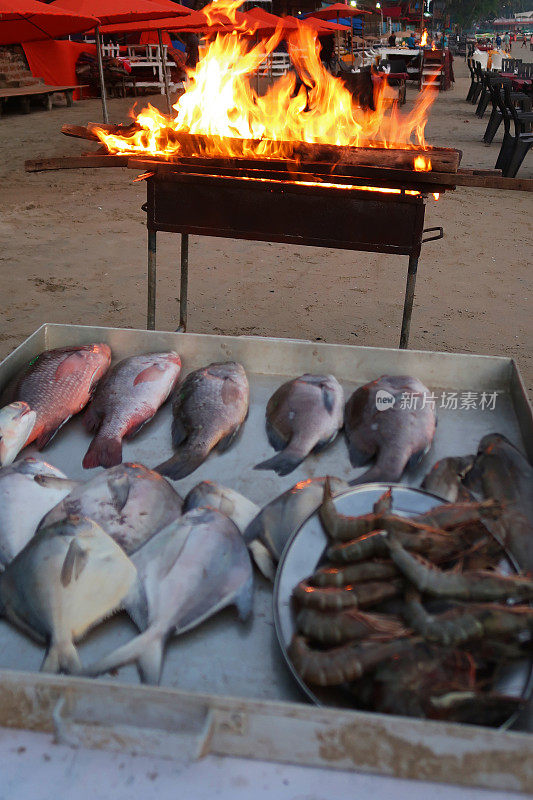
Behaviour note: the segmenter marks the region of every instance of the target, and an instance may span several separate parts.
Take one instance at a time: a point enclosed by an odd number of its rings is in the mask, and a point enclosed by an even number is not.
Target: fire
[[[431,171],[432,168],[430,159],[423,156],[417,156],[414,160],[414,167],[415,171],[422,172],[426,172]]]
[[[413,110],[407,115],[400,114],[396,104],[385,98],[385,81],[374,92],[374,111],[359,108],[341,79],[333,77],[322,64],[315,30],[301,23],[287,41],[294,70],[281,77],[261,95],[256,88],[256,75],[259,68],[276,48],[283,34],[279,29],[267,40],[256,41],[251,37],[253,24],[249,28],[210,37],[202,49],[196,69],[188,70],[189,86],[173,107],[174,117],[166,116],[150,105],[135,117],[140,130],[128,137],[117,136],[102,130],[95,131],[111,153],[139,154],[169,157],[183,155],[290,158],[294,150],[293,143],[300,142],[350,146],[417,148],[426,149],[424,132],[428,111],[437,94],[428,87],[420,94]],[[231,18],[243,0],[220,0],[203,9],[212,25]],[[179,134],[195,134],[194,152],[184,149],[184,137]]]
[[[421,47],[425,47],[427,43],[428,37],[428,33],[427,29],[424,29],[421,37],[420,44]]]

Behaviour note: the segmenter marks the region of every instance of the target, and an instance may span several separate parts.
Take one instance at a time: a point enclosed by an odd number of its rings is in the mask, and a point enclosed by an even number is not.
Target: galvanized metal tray
[[[265,402],[282,381],[306,372],[332,372],[342,384],[347,396],[354,388],[385,373],[417,375],[437,396],[438,428],[433,447],[418,469],[403,480],[416,487],[432,464],[444,456],[474,452],[482,435],[498,430],[533,457],[533,415],[515,362],[508,358],[368,348],[268,338],[218,336],[151,331],[45,324],[0,364],[0,388],[36,355],[47,348],[101,341],[110,343],[115,361],[136,353],[175,349],[181,354],[184,374],[209,362],[236,359],[246,367],[251,387],[250,414],[237,445],[224,454],[211,456],[194,474],[175,485],[182,495],[203,478],[223,482],[262,506],[300,480],[330,473],[349,480],[358,473],[350,467],[346,446],[341,437],[319,456],[311,456],[287,478],[253,470],[254,465],[272,454],[264,429]],[[284,663],[275,636],[272,607],[272,586],[257,576],[253,620],[241,626],[231,608],[168,645],[161,684],[178,698],[204,696],[219,697],[221,706],[259,713],[258,701],[265,701],[274,718],[296,717],[296,706],[280,706],[272,701],[298,702],[303,699]],[[0,701],[0,724],[21,724],[27,705],[37,726],[51,725],[52,699],[72,691],[85,708],[83,696],[108,697],[112,686],[120,703],[141,696],[145,705],[164,690],[140,688],[135,668],[126,666],[116,677],[89,681],[39,675],[43,650],[0,620]],[[391,774],[421,774],[417,766],[402,771],[391,755],[377,757],[353,753],[343,759],[316,743],[304,752],[284,752],[279,731],[273,722],[271,742],[256,756],[300,763],[318,763],[345,768],[347,764]],[[124,449],[124,459],[153,466],[171,455],[169,407],[165,407]],[[81,460],[90,440],[76,418],[62,429],[41,456],[74,478],[86,479],[92,475],[81,468]],[[125,616],[118,616],[93,631],[79,647],[84,664],[130,639],[135,629]],[[439,408],[440,392],[496,394],[495,409]],[[390,730],[394,718],[343,711],[355,725],[372,718],[379,731]],[[509,782],[509,775],[522,767],[513,758],[513,770],[505,763],[501,785],[521,789],[527,778]],[[491,785],[476,771],[466,770],[455,781]],[[309,709],[298,719],[314,720],[319,726],[326,721],[323,710]],[[14,685],[20,686],[22,711],[12,705]],[[251,755],[249,743],[239,738],[241,755]],[[462,747],[452,734],[450,753]],[[403,720],[405,725],[434,723]],[[41,707],[39,698],[47,696],[47,708]],[[446,730],[462,730],[463,726],[446,726]],[[516,754],[522,746],[520,741],[513,745]],[[435,740],[442,742],[443,726]],[[445,769],[440,780],[450,780]]]

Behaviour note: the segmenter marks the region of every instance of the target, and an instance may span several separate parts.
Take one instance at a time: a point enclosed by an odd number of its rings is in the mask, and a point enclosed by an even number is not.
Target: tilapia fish
[[[93,521],[78,517],[70,517],[39,532],[13,560],[0,576],[0,612],[31,637],[48,644],[48,650],[42,666],[43,671],[76,673],[82,670],[75,643],[94,625],[120,608],[124,599],[135,583],[137,577],[135,567],[117,544]]]
[[[239,530],[243,534],[251,521],[259,514],[260,508],[235,490],[210,481],[203,481],[191,490],[184,500],[183,509],[184,513],[195,508],[207,507],[216,509],[230,518]],[[257,567],[266,578],[273,581],[275,576],[275,566],[269,552],[261,542],[254,540],[247,545]]]
[[[111,467],[122,462],[122,440],[134,436],[146,422],[152,418],[163,403],[167,400],[177,381],[181,370],[181,361],[177,353],[166,352],[128,357],[116,364],[99,384],[92,400],[84,415],[84,423],[87,430],[92,433],[96,433],[83,460],[83,468],[93,468],[98,466]]]
[[[275,470],[280,476],[289,474],[312,452],[319,452],[334,440],[343,424],[344,393],[338,381],[331,375],[305,374],[280,386],[268,401],[266,412],[266,423],[268,439],[273,448],[281,451],[276,456],[256,465],[255,469]]]
[[[36,413],[32,411],[27,403],[19,401],[9,404],[0,410],[0,467],[8,466],[12,463],[25,444],[34,426],[36,418]]]
[[[430,448],[436,428],[436,414],[430,403],[425,400],[430,391],[417,379],[409,376],[381,376],[380,378],[357,389],[348,400],[345,410],[345,430],[352,467],[362,467],[375,456],[375,464],[358,478],[349,483],[353,485],[370,482],[398,482],[405,469],[416,465]]]
[[[221,452],[225,451],[235,439],[248,413],[249,397],[249,389],[247,377],[242,365],[235,362],[213,363],[213,364],[190,373],[178,388],[173,403],[172,445],[178,451],[168,460],[156,467],[157,471],[175,480],[182,478],[194,471],[207,457],[214,448]]]
[[[78,485],[76,481],[71,481],[60,471],[47,463],[28,457],[0,470],[0,564],[7,565],[25,546],[32,537],[44,515],[72,491]]]
[[[35,446],[40,450],[46,445],[62,425],[86,406],[98,382],[108,369],[111,361],[111,350],[107,344],[100,343],[76,347],[68,347],[45,351],[33,361],[19,378],[14,390],[14,400],[25,401],[36,414],[35,424],[26,441],[26,445],[35,442]]]
[[[131,554],[156,533],[181,515],[182,499],[169,483],[157,473],[142,465],[125,463],[102,472],[86,483],[81,484],[45,516],[40,526],[42,528],[74,514],[90,518],[102,527],[122,548],[127,554]]]
[[[321,504],[323,500],[325,477],[321,477],[301,481],[265,506],[247,528],[244,535],[245,540],[248,544],[257,538],[264,544],[277,564],[285,546],[290,537]],[[338,478],[330,477],[330,486],[334,496],[350,489],[349,484]]]
[[[465,477],[464,483],[477,497],[496,500],[501,504],[502,510],[498,520],[485,520],[485,525],[503,544],[509,548],[523,570],[533,573],[533,467],[522,453],[504,436],[495,432],[481,438],[472,468]]]
[[[471,492],[463,485],[463,479],[473,465],[474,459],[473,455],[462,457],[450,457],[442,459],[435,464],[425,477],[421,485],[422,488],[452,503],[467,502],[473,499]]]
[[[189,511],[180,521],[169,526],[155,536],[132,556],[139,578],[138,593],[133,592],[124,605],[142,634],[89,667],[84,674],[95,675],[135,661],[144,682],[159,683],[165,643],[169,636],[184,633],[229,605],[235,605],[242,621],[250,614],[252,606],[253,580],[252,566],[242,536],[232,521],[216,510],[203,508]]]

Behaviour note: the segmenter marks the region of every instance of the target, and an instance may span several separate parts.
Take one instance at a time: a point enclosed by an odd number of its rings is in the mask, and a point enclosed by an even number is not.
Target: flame
[[[289,53],[295,70],[281,77],[262,95],[255,88],[257,71],[277,46],[282,36],[280,27],[269,39],[254,42],[250,36],[253,26],[242,23],[239,30],[211,37],[201,50],[197,67],[188,71],[189,86],[173,107],[174,117],[166,116],[150,105],[135,117],[140,130],[128,137],[115,135],[100,129],[93,129],[111,153],[139,154],[169,157],[183,155],[289,158],[294,154],[294,143],[300,142],[350,146],[417,148],[427,149],[424,134],[428,111],[437,94],[427,87],[421,92],[411,114],[401,115],[396,104],[385,98],[385,81],[381,81],[374,93],[374,111],[359,108],[342,80],[332,76],[321,63],[316,31],[302,23],[288,39]],[[243,0],[219,0],[202,9],[211,24],[234,18],[236,10]],[[179,134],[197,135],[192,153],[190,139]]]
[[[440,197],[440,193],[433,193],[433,197],[435,201],[438,201]]]
[[[427,43],[428,37],[428,32],[426,28],[422,31],[422,35],[420,41],[420,45],[421,47],[425,47]]]
[[[434,51],[437,49],[436,46],[435,42],[433,39],[431,46],[431,50]]]
[[[426,172],[431,171],[432,167],[430,159],[420,155],[414,159],[414,170],[420,172]]]

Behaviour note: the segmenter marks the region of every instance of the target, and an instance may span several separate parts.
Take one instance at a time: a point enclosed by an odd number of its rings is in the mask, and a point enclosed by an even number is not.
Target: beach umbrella
[[[351,17],[362,16],[366,14],[372,14],[373,12],[364,10],[342,3],[337,3],[313,12],[308,16],[324,20],[331,20],[335,19],[338,25],[340,19],[350,18]],[[354,60],[353,39],[353,29],[351,42],[352,56],[352,64]],[[337,36],[338,53],[338,57],[340,61],[340,46],[338,37]],[[364,28],[363,30],[363,45],[364,43]]]
[[[74,10],[65,9],[57,5],[51,6],[36,0],[0,0],[0,45],[6,45],[50,39],[74,33],[78,33],[93,28],[98,22],[94,15]]]
[[[59,7],[69,9],[73,12],[90,14],[99,20],[101,24],[94,26],[102,103],[103,119],[106,124],[109,120],[102,56],[102,45],[100,25],[141,20],[150,20],[167,17],[171,15],[176,16],[180,13],[175,11],[178,6],[170,0],[63,0],[59,3],[52,3],[48,8]],[[166,88],[168,84],[166,76],[166,62],[163,66]],[[164,53],[161,47],[161,57],[164,58]]]

